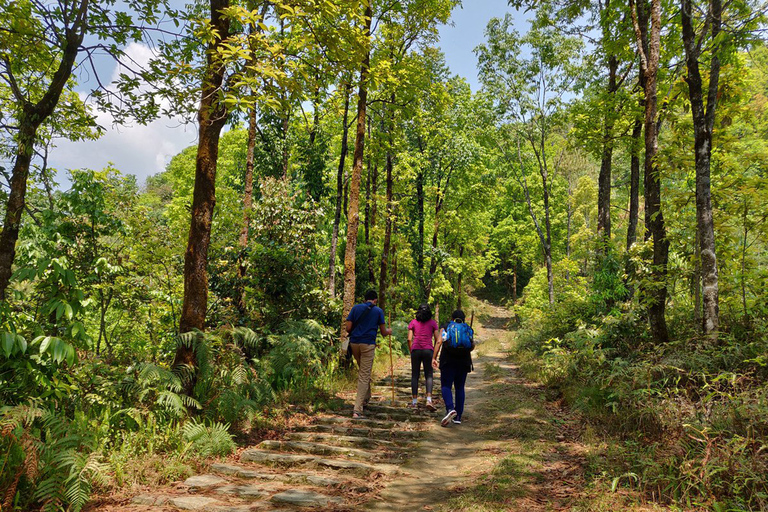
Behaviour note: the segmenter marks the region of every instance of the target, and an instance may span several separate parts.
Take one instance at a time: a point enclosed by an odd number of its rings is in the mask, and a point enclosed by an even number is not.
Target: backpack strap
[[[375,304],[371,303],[370,303],[369,307],[365,310],[355,322],[353,322],[352,328],[349,333],[350,336],[368,315],[372,310]]]

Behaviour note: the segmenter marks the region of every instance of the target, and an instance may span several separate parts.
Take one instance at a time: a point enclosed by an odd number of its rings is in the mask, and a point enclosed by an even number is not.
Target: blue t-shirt
[[[349,339],[350,343],[372,344],[375,345],[379,326],[385,323],[384,313],[382,309],[367,302],[366,303],[358,304],[353,307],[345,320],[350,321],[356,326],[349,334]],[[357,321],[368,309],[372,305],[372,309],[362,321],[358,323]]]

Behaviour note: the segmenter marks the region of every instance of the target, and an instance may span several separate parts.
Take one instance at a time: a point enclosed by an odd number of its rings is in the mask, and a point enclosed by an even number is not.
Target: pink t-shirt
[[[439,329],[437,322],[433,319],[431,319],[426,322],[420,322],[414,318],[408,325],[408,329],[414,332],[413,340],[411,350],[416,350],[420,349],[427,350],[433,350],[433,333]]]

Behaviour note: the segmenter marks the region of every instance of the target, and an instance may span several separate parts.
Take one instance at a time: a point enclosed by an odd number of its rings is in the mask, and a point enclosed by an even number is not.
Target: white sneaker
[[[441,426],[446,427],[450,424],[451,420],[453,420],[457,414],[455,410],[451,409],[441,421]]]
[[[454,418],[453,420],[452,418],[452,423],[455,424],[461,424],[461,420]]]

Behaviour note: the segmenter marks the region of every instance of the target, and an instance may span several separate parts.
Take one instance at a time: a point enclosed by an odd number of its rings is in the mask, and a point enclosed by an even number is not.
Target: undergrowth
[[[765,382],[768,375],[768,325],[753,325],[748,337],[726,326],[716,342],[700,338],[682,310],[671,310],[672,341],[664,345],[653,344],[639,304],[625,298],[615,281],[603,276],[603,282],[583,283],[583,290],[593,293],[569,293],[567,286],[555,308],[536,298],[534,287],[528,300],[516,308],[522,322],[514,351],[528,377],[537,378],[584,415],[597,435],[608,441],[589,455],[588,477],[596,481],[607,479],[614,493],[625,487],[640,488],[650,499],[687,508],[718,510],[768,510],[768,387]]]
[[[15,359],[0,360],[0,370],[28,364],[40,375],[51,374],[64,381],[41,387],[35,392],[5,386],[0,409],[0,506],[1,510],[81,510],[95,490],[107,490],[135,484],[150,486],[166,484],[190,476],[207,458],[227,456],[235,450],[234,437],[281,423],[280,414],[301,403],[313,408],[333,403],[334,388],[348,381],[339,365],[332,331],[316,322],[305,320],[285,323],[279,333],[264,336],[245,328],[221,329],[207,333],[188,333],[178,338],[178,343],[194,344],[199,369],[192,397],[182,394],[185,374],[172,371],[166,363],[147,361],[109,365],[98,359],[83,359],[72,365],[45,364],[34,350],[14,354]],[[1,380],[10,375],[7,371],[0,371]],[[65,384],[67,393],[58,392]]]

